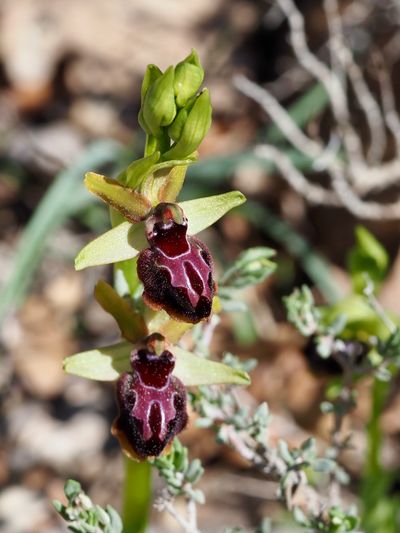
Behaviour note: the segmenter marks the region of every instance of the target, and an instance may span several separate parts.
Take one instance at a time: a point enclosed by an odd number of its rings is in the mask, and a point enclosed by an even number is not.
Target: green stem
[[[151,497],[151,465],[147,462],[138,462],[125,458],[125,478],[123,492],[122,516],[124,526],[123,533],[145,533],[147,528]]]
[[[367,427],[367,450],[366,461],[363,478],[361,484],[361,498],[363,506],[363,525],[366,533],[384,532],[385,533],[394,533],[397,531],[395,523],[395,508],[388,492],[392,478],[392,474],[384,469],[381,464],[382,436],[380,425],[380,420],[387,396],[389,387],[387,382],[381,381],[375,378],[372,389],[372,402],[371,417]]]

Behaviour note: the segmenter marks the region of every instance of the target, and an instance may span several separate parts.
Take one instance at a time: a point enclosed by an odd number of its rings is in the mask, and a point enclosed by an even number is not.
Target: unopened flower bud
[[[119,408],[119,415],[113,425],[113,434],[118,438],[123,449],[129,456],[141,459],[159,455],[178,433],[183,430],[187,423],[186,398],[186,390],[181,381],[172,374],[175,364],[175,359],[172,353],[164,348],[163,338],[159,335],[155,334],[150,337],[145,345],[133,351],[131,355],[132,372],[123,373],[117,381],[117,400]],[[154,337],[160,337],[160,342],[152,343]]]
[[[179,138],[176,139],[176,144],[162,156],[165,160],[182,159],[186,158],[197,149],[210,128],[211,123],[212,109],[208,90],[206,88],[195,100],[189,110],[182,109],[183,113],[178,119],[178,126],[171,131],[175,134],[180,131]]]
[[[146,133],[149,134],[151,133],[150,128],[146,125],[143,114],[143,109],[145,97],[147,93],[149,88],[158,78],[162,76],[162,72],[157,66],[153,64],[149,64],[146,69],[141,88],[141,106],[138,117],[139,124]]]
[[[197,52],[194,50],[181,62],[176,66],[175,71],[174,88],[178,107],[183,107],[191,97],[195,95],[203,82],[204,76],[204,71],[201,65]]]
[[[155,309],[164,309],[169,315],[178,320],[192,323],[196,323],[206,318],[211,314],[212,302],[215,290],[211,255],[204,243],[192,236],[187,236],[187,220],[182,210],[177,204],[160,203],[146,221],[146,235],[150,246],[140,252],[137,265],[138,275],[144,286],[143,298],[146,304]]]
[[[173,122],[168,129],[168,133],[171,139],[176,142],[178,141],[182,134],[183,129],[190,112],[197,98],[194,97],[187,102],[187,104],[183,108],[179,110]]]
[[[145,93],[141,113],[139,116],[142,125],[147,133],[159,137],[162,132],[161,128],[171,124],[176,114],[176,109],[174,89],[174,70],[171,65],[163,74],[152,81],[151,74],[149,76],[149,83],[145,79],[147,87],[144,88]],[[155,70],[152,75],[156,77]]]

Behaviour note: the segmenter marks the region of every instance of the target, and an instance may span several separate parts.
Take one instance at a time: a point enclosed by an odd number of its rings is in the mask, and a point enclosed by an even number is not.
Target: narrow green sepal
[[[176,360],[175,368],[173,373],[187,386],[210,385],[223,384],[246,385],[250,385],[250,377],[246,372],[235,369],[230,366],[201,357],[176,346],[170,349],[174,353]]]
[[[78,254],[75,260],[75,270],[81,270],[89,267],[114,263],[134,258],[140,251],[148,246],[148,243],[145,236],[144,223],[133,224],[125,221],[88,243]]]
[[[113,208],[120,212],[125,218],[132,222],[138,222],[145,217],[151,208],[151,205],[145,196],[129,188],[123,186],[116,180],[92,172],[88,172],[85,176],[84,184],[90,192],[96,195]]]
[[[230,192],[187,201],[179,203],[180,206],[188,219],[188,234],[194,235],[212,225],[232,209],[241,205],[246,201],[246,197],[239,191],[230,191]]]
[[[176,102],[179,107],[183,107],[191,97],[195,95],[203,82],[204,76],[204,71],[201,65],[197,52],[193,49],[189,55],[175,67],[175,72],[174,87],[176,98]]]
[[[78,353],[64,359],[63,366],[65,373],[99,381],[113,381],[117,380],[120,374],[131,369],[130,362],[130,354],[133,347],[131,343],[126,342],[122,342],[117,344]]]
[[[97,301],[105,311],[113,316],[117,323],[123,337],[133,343],[137,342],[147,336],[147,328],[143,318],[140,314],[133,310],[128,301],[122,297],[114,290],[112,286],[101,279],[95,286],[94,295]]]
[[[171,66],[154,82],[150,85],[146,93],[142,107],[143,111],[143,119],[151,134],[157,137],[163,136],[161,128],[170,125],[174,119],[176,114],[176,108],[174,90],[174,68]]]
[[[174,146],[162,155],[164,160],[173,159],[181,159],[186,157],[197,149],[207,133],[211,125],[212,113],[212,109],[208,90],[204,88],[204,91],[199,95],[188,113],[179,138]]]

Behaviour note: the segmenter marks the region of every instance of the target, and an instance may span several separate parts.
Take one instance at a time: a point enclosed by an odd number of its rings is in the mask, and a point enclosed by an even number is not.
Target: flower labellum
[[[179,379],[171,375],[175,364],[175,359],[172,353],[165,349],[163,339],[160,335],[155,334],[148,338],[146,346],[133,350],[131,357],[132,372],[123,373],[117,381],[117,400],[119,408],[119,415],[113,425],[112,433],[118,438],[125,453],[133,458],[143,459],[153,456],[158,456],[179,432],[183,430],[187,423],[186,398],[186,389]],[[160,350],[161,345],[161,354],[157,355]]]
[[[143,298],[146,304],[156,310],[163,309],[174,319],[192,323],[196,323],[206,318],[211,314],[212,302],[216,288],[213,278],[212,261],[210,253],[204,243],[192,236],[187,236],[187,220],[182,210],[177,204],[167,203],[159,203],[146,221],[146,234],[150,247],[140,252],[137,265],[139,278],[144,286]]]

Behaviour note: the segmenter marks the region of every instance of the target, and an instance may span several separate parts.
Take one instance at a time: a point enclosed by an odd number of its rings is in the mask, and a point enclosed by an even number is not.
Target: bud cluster
[[[197,52],[193,51],[175,67],[171,66],[163,73],[156,65],[148,65],[142,85],[141,94],[141,108],[139,114],[139,122],[142,128],[150,138],[155,149],[162,151],[162,160],[174,160],[185,159],[195,152],[206,134],[211,124],[211,105],[208,89],[198,92],[205,76]]]

